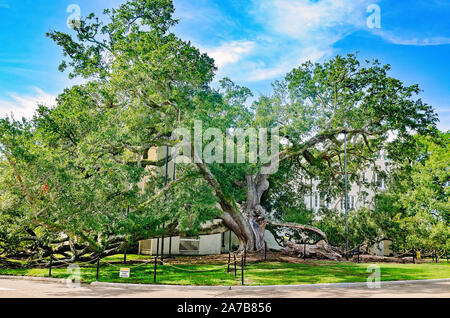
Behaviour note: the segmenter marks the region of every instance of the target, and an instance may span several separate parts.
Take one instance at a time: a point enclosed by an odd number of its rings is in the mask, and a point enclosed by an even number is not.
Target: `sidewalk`
[[[105,283],[94,283],[90,285],[83,284],[80,288],[70,288],[61,281],[23,279],[0,276],[0,298],[31,298],[57,298],[61,297],[88,298],[127,298],[131,297],[142,298],[252,298],[345,298],[349,297],[364,298],[375,298],[379,297],[396,298],[417,297],[450,298],[450,279],[414,281],[384,282],[379,289],[368,289],[365,283],[333,284],[282,286],[235,286],[231,287],[225,286],[204,287],[147,285],[117,284]]]

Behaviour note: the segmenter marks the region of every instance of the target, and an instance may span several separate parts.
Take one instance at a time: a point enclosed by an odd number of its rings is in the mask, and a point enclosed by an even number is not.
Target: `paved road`
[[[127,298],[131,297],[140,298],[240,298],[257,298],[266,297],[289,298],[342,298],[351,297],[374,298],[381,297],[394,298],[417,297],[450,298],[450,280],[434,282],[425,281],[417,283],[382,285],[380,289],[370,289],[362,286],[350,287],[326,287],[316,288],[294,287],[285,288],[281,287],[267,287],[263,288],[253,287],[247,289],[237,288],[231,290],[227,287],[219,288],[212,288],[166,287],[160,286],[140,288],[134,287],[122,287],[82,285],[78,288],[69,288],[66,284],[53,282],[10,279],[0,279],[0,298],[93,298]]]

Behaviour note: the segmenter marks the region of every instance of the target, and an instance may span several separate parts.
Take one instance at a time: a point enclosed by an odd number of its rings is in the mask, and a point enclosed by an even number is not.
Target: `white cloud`
[[[294,51],[295,53],[285,57],[284,61],[281,62],[272,67],[268,67],[263,63],[252,63],[249,65],[250,70],[244,74],[245,78],[242,78],[250,82],[257,81],[267,80],[283,76],[290,71],[295,67],[299,66],[306,61],[310,61],[314,62],[325,56],[330,54],[327,51],[318,49],[312,47],[312,48],[303,49]]]
[[[207,49],[205,49],[208,53],[208,55],[214,59],[217,67],[220,68],[228,64],[232,64],[236,63],[253,50],[255,46],[255,43],[251,41],[233,41],[228,43],[222,43],[219,47]]]
[[[49,94],[38,88],[33,88],[36,94],[22,95],[14,94],[10,94],[10,99],[8,100],[4,99],[0,101],[0,116],[4,117],[12,113],[15,119],[18,119],[24,117],[28,119],[31,119],[36,110],[39,105],[53,106],[55,103],[56,96]]]
[[[305,0],[272,0],[263,2],[254,0],[255,5],[259,8],[258,13],[262,16],[261,21],[267,21],[271,28],[279,33],[298,39],[304,43],[308,43],[314,46],[327,46],[329,47],[352,32],[363,29],[369,31],[391,43],[401,45],[407,45],[422,46],[450,44],[450,38],[443,36],[410,36],[400,35],[398,31],[405,32],[400,30],[387,30],[383,25],[382,29],[369,29],[367,26],[367,9],[369,5],[376,4],[379,0],[321,0],[317,1]],[[383,5],[380,12],[383,14]]]
[[[253,8],[252,13],[253,19],[263,28],[243,39],[222,44],[218,47],[207,49],[208,54],[216,60],[216,64],[219,68],[218,77],[229,76],[235,80],[247,82],[270,80],[282,76],[304,62],[309,60],[315,62],[322,58],[329,57],[333,54],[333,45],[351,33],[362,28],[366,28],[366,10],[368,5],[377,1],[375,0],[323,0],[319,1],[303,0],[253,0]]]
[[[368,20],[371,16],[371,11],[367,9],[372,5],[382,3],[380,0],[252,0],[247,18],[249,22],[229,21],[220,14],[216,14],[221,23],[208,21],[208,24],[221,26],[215,33],[215,38],[230,39],[215,47],[203,45],[205,51],[214,58],[219,69],[218,78],[226,76],[242,82],[250,82],[270,80],[280,77],[307,60],[314,62],[333,56],[336,43],[353,33],[361,30],[371,33],[397,45],[414,45],[418,46],[450,44],[450,38],[419,34],[415,36],[408,31],[409,38],[402,32],[386,29],[382,22],[382,29],[370,29],[367,24]],[[393,14],[386,5],[381,5],[381,13],[383,17],[384,10]],[[211,43],[209,38],[203,41]],[[226,33],[222,28],[226,25]]]
[[[401,45],[423,46],[427,46],[444,45],[450,44],[450,37],[423,37],[421,38],[417,37],[407,38],[396,35],[388,31],[378,30],[373,33],[387,41],[394,44]]]
[[[221,44],[219,47],[207,49],[208,54],[216,60],[216,64],[219,68],[219,76],[231,76],[234,80],[250,82],[268,80],[283,76],[293,68],[308,60],[315,61],[332,55],[334,44],[352,32],[366,26],[366,7],[375,0],[323,0],[319,1],[301,0],[273,0],[261,1],[253,0],[253,14],[254,20],[264,28],[252,37],[245,39]]]
[[[323,39],[325,35],[331,35],[333,41],[348,29],[352,30],[366,25],[366,20],[365,16],[367,6],[375,1],[361,0],[324,0],[320,1],[302,0],[272,0],[270,1],[255,1],[255,5],[259,8],[258,12],[274,30],[278,32],[300,40],[310,40],[318,36]]]

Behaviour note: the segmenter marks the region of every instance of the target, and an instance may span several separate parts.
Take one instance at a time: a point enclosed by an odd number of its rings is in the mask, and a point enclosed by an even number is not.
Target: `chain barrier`
[[[194,270],[186,269],[167,263],[163,262],[163,265],[166,265],[173,268],[184,271],[189,272],[209,272],[222,271],[222,269],[221,268],[217,269],[205,270]],[[224,265],[227,266],[229,265]]]
[[[78,262],[79,261],[73,262],[69,262],[64,260],[60,260],[53,258],[53,260],[59,262],[64,263],[62,264],[52,265],[52,267],[57,268],[64,266],[71,265],[75,265],[82,266],[87,264],[89,265],[93,265],[97,260],[98,259],[94,259],[90,261]]]
[[[78,265],[91,264],[95,263],[97,260],[95,259],[90,261],[80,262],[70,262],[62,259],[52,258],[53,262],[59,262],[63,264],[53,264],[52,267],[57,268],[63,266],[74,264]],[[12,263],[16,263],[25,265],[25,266],[30,264],[31,263],[26,264],[28,263],[23,264],[21,261],[7,258],[3,258],[5,259],[0,259],[0,264],[2,260],[7,261]],[[40,264],[36,264],[34,265],[38,265]]]
[[[138,268],[140,267],[148,264],[151,263],[153,264],[154,261],[140,262],[142,264],[136,265],[134,265],[131,263],[123,264],[119,266],[115,264],[111,263],[108,262],[103,260],[102,263],[107,264],[113,267],[118,268],[124,268],[124,266],[128,265],[133,265],[133,268],[133,269]]]
[[[237,259],[236,255],[234,255],[234,260],[229,259],[231,260],[223,265],[217,265],[216,264],[217,268],[204,270],[197,270],[184,268],[161,260],[152,259],[151,261],[141,262],[138,265],[130,264],[134,270],[135,269],[149,264],[158,263],[162,265],[165,265],[176,270],[193,273],[208,273],[219,272],[223,271],[228,272],[226,268],[230,266],[234,266],[236,271],[237,266],[241,267],[241,270],[244,270],[244,266],[243,262]],[[69,265],[87,266],[95,265],[97,262],[97,281],[99,277],[100,263],[105,264],[115,269],[120,269],[124,267],[124,264],[116,264],[97,258],[89,261],[79,262],[71,262],[66,260],[53,258],[51,260],[60,263],[56,265],[54,264],[50,264],[50,270],[49,275],[51,278],[51,268],[62,268]],[[10,260],[8,259],[2,259],[5,260]],[[156,270],[155,272],[155,277],[156,275]],[[155,278],[155,283],[156,281],[156,276]]]
[[[101,260],[101,264],[104,265],[102,264],[106,264],[114,268],[123,268],[123,266],[118,266],[116,265],[103,260]]]

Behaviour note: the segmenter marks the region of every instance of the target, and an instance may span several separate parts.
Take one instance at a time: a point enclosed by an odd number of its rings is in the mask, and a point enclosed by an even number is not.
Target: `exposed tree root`
[[[270,221],[268,228],[274,236],[276,241],[283,247],[282,252],[283,254],[294,257],[323,259],[336,260],[341,260],[342,258],[341,252],[338,248],[331,246],[328,242],[326,234],[316,227],[298,224]]]
[[[419,263],[423,263],[423,259],[415,259],[414,261],[412,257],[389,257],[370,255],[360,255],[359,260],[360,258],[360,262],[365,263],[412,263],[414,262]],[[357,262],[357,256],[353,256],[352,260],[353,262]]]
[[[290,241],[283,242],[284,248],[282,249],[282,253],[289,256],[296,257],[300,257],[320,259],[327,259],[337,261],[341,260],[342,256],[337,252],[336,248],[333,247],[323,239],[315,244],[297,244]]]

